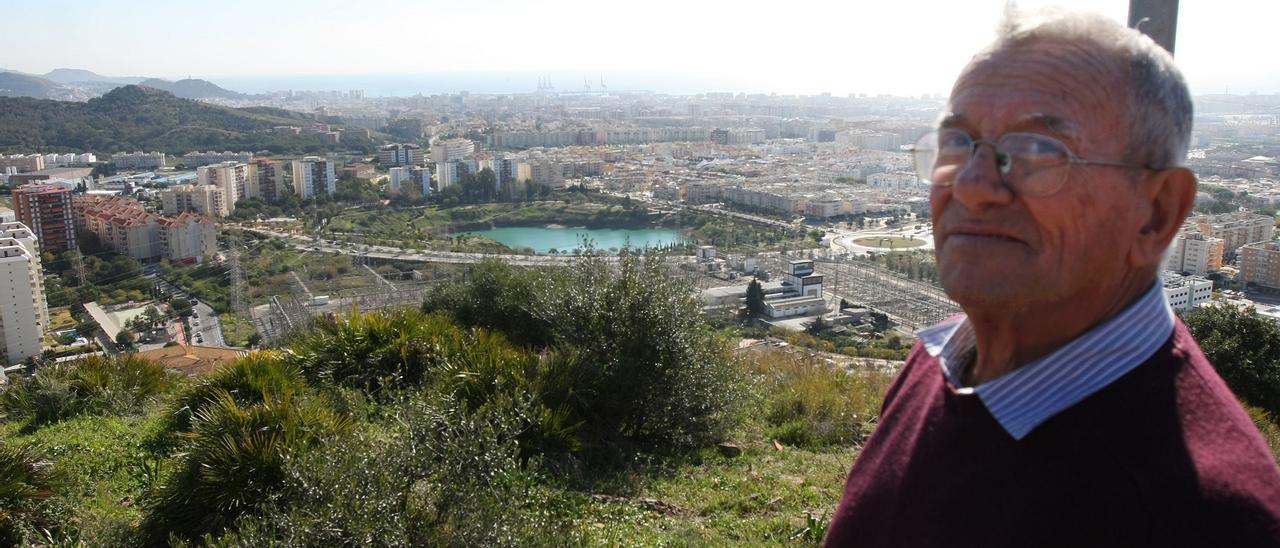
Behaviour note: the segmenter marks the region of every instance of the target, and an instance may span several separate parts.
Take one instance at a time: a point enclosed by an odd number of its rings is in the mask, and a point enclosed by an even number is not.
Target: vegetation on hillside
[[[270,132],[274,125],[298,125],[299,120],[258,112],[221,107],[179,98],[165,91],[131,85],[118,88],[87,102],[67,102],[20,97],[0,99],[0,149],[7,152],[54,151],[92,151],[102,153],[142,150],[155,150],[172,154],[181,154],[195,150],[265,150],[279,154],[312,153],[331,150],[359,150],[367,153],[374,150],[376,144],[366,139],[344,139],[340,145],[327,144],[320,136],[309,134],[296,135]]]

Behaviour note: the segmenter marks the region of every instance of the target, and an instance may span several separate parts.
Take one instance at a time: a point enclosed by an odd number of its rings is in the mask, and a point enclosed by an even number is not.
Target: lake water
[[[514,249],[529,247],[539,254],[546,254],[552,249],[558,249],[561,253],[570,252],[580,246],[583,238],[589,238],[599,250],[622,247],[629,244],[632,248],[657,247],[681,242],[683,239],[678,231],[669,229],[597,229],[575,228],[523,227],[502,227],[486,230],[467,232],[462,234],[488,237]]]

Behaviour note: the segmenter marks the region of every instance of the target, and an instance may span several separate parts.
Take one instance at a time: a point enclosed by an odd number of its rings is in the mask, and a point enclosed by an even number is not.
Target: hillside
[[[58,83],[39,77],[13,72],[0,72],[0,97],[23,97],[56,98],[61,96],[61,87]]]
[[[142,81],[144,78],[136,77],[121,77],[100,75],[88,70],[80,69],[59,68],[51,71],[45,74],[43,78],[59,83],[66,84],[92,82],[97,83],[136,84]]]
[[[208,81],[200,79],[183,79],[175,82],[156,78],[150,78],[142,81],[137,85],[158,89],[169,92],[180,98],[189,99],[212,98],[236,98],[243,97],[243,94],[228,90]]]
[[[0,98],[0,150],[11,152],[38,150],[84,150],[106,153],[121,151],[150,150],[179,154],[195,150],[267,150],[277,153],[308,153],[336,149],[373,150],[373,142],[350,140],[339,145],[330,145],[313,135],[286,135],[270,133],[271,127],[277,125],[299,125],[298,117],[280,117],[259,109],[248,111],[216,106],[179,98],[168,92],[129,84],[83,103],[45,100],[22,97]]]

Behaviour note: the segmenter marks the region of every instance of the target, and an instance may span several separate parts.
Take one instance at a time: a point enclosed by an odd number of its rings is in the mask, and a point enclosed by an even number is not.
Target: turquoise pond
[[[670,229],[602,229],[539,227],[502,227],[493,229],[465,232],[461,234],[487,237],[514,249],[530,247],[538,254],[547,254],[553,249],[566,253],[580,247],[583,238],[589,239],[597,249],[606,250],[629,245],[634,248],[649,247],[658,247],[679,243],[684,240],[678,231]]]

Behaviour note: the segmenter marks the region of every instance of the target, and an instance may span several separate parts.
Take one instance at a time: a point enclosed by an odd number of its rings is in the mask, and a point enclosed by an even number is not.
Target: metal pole
[[[1130,0],[1128,25],[1150,36],[1154,41],[1172,54],[1174,50],[1177,23],[1178,7],[1178,0]]]

